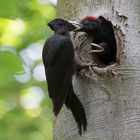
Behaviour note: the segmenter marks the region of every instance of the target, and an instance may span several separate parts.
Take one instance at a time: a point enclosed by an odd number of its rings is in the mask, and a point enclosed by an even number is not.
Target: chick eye
[[[87,24],[89,21],[86,20],[84,23],[85,24]]]
[[[87,24],[88,22],[86,19],[85,21],[81,21],[82,24]]]

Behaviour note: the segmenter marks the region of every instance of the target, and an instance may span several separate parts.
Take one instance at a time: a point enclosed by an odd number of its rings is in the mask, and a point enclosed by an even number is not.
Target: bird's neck
[[[60,34],[64,35],[69,36],[69,32],[68,31],[63,29],[60,29],[55,32],[58,34]]]

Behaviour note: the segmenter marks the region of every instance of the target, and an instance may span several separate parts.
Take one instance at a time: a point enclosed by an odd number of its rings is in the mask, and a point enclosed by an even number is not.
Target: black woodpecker
[[[75,62],[74,49],[73,44],[70,38],[69,33],[71,31],[76,29],[75,25],[74,25],[67,21],[62,19],[54,19],[48,23],[48,25],[54,32],[53,36],[48,39],[45,43],[42,54],[43,61],[45,69],[46,77],[47,79],[49,96],[52,100],[53,106],[53,111],[56,117],[58,115],[64,103],[68,109],[70,109],[77,124],[78,125],[79,133],[81,136],[83,130],[85,131],[87,128],[87,121],[85,113],[83,106],[78,98],[75,93],[73,87],[72,82],[72,78],[77,69],[78,69]]]

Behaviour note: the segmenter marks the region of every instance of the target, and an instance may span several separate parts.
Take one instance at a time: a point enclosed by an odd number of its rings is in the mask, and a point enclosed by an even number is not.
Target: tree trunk
[[[86,72],[86,80],[84,76],[75,76],[73,82],[75,91],[84,106],[87,118],[88,124],[87,130],[81,137],[78,134],[77,126],[73,117],[70,111],[64,106],[59,115],[55,120],[54,129],[54,140],[140,140],[140,65],[140,0],[58,0],[58,17],[70,20],[79,20],[87,15],[102,15],[113,23],[114,29],[116,35],[117,45],[117,61],[118,65],[114,69],[114,75],[109,77],[106,75],[99,75],[93,72],[89,71]],[[77,54],[79,59],[85,62],[95,62],[87,52],[88,51],[90,39],[86,40],[85,36],[79,33],[74,39],[74,43],[76,48]]]

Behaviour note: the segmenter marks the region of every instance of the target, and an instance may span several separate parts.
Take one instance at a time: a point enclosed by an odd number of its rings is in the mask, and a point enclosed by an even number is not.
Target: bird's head
[[[53,20],[48,23],[48,25],[54,32],[63,33],[71,31],[76,29],[78,26],[71,23],[65,20],[56,18],[56,19]]]
[[[82,19],[79,23],[77,21],[76,23],[78,24],[75,24],[80,26],[74,31],[80,32],[81,31],[82,32],[91,33],[97,30],[101,22],[100,17],[99,18],[95,16],[86,16],[86,17]]]

